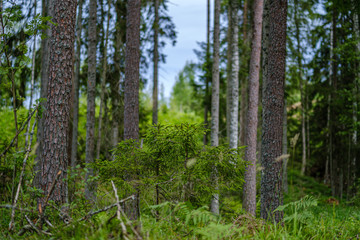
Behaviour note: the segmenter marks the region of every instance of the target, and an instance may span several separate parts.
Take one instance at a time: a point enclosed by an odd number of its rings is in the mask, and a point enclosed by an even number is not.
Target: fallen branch
[[[117,204],[123,203],[131,199],[133,200],[135,199],[135,195],[132,195],[128,197],[119,201],[118,202],[111,205],[107,206],[102,209],[96,211],[90,212],[85,216],[77,221],[78,222],[83,221],[99,213],[107,211],[110,209],[111,209],[117,206]]]
[[[38,234],[40,233],[50,236],[52,236],[52,234],[48,232],[42,230],[36,227],[34,223],[26,216],[28,215],[25,215],[25,217],[27,221],[31,226]]]
[[[115,186],[113,181],[111,181],[112,185],[115,195],[116,198],[118,211],[117,212],[117,217],[120,221],[120,224],[122,229],[123,235],[125,239],[126,240],[128,239],[128,236],[125,224],[124,223],[122,220],[121,215],[122,209],[119,203],[119,198],[117,192],[117,190]]]
[[[21,212],[29,212],[33,213],[33,211],[28,209],[18,208],[20,207],[15,207],[12,205],[7,204],[5,205],[0,205],[0,208],[10,209],[14,209]]]

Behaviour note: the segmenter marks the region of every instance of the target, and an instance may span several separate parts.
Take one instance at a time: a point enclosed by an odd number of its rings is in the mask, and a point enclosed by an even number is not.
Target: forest
[[[360,105],[360,0],[64,0],[0,0],[0,239],[282,239],[360,239]],[[174,11],[186,2],[188,7],[181,19],[207,34],[198,39],[186,61],[178,56],[176,77],[166,76],[169,49],[176,49],[181,41],[193,37],[184,35],[183,24],[174,18]],[[204,18],[189,19],[194,3],[199,4]]]

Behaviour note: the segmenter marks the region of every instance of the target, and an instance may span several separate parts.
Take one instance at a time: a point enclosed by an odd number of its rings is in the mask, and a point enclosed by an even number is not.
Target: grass
[[[310,177],[301,176],[297,171],[290,171],[289,178],[293,180],[289,187],[289,194],[284,196],[284,208],[285,215],[283,224],[276,225],[248,215],[241,210],[241,203],[238,197],[228,196],[223,200],[221,217],[216,217],[209,212],[207,206],[196,208],[189,203],[174,203],[166,202],[156,206],[143,206],[141,218],[141,231],[144,239],[257,239],[360,239],[360,208],[354,204],[342,202],[338,205],[333,201],[327,201],[331,198],[329,188]],[[115,216],[116,209],[111,210],[97,215],[86,221],[62,227],[55,210],[50,221],[59,224],[51,231],[54,235],[50,239],[122,239],[122,232],[119,226],[120,222]],[[6,209],[0,209],[2,217],[0,238],[7,239],[45,239],[50,237],[29,232],[20,238],[16,233],[10,235],[6,230],[9,221],[10,211]],[[80,200],[77,204],[73,205],[73,219],[78,219],[93,206],[83,205]],[[98,203],[100,207],[114,201],[108,194]],[[17,220],[17,232],[25,222],[20,216]],[[129,239],[135,238],[128,227]],[[36,214],[32,214],[32,219],[37,218]]]

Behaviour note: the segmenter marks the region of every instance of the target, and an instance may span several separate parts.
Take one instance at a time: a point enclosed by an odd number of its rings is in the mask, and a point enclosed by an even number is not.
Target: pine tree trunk
[[[214,11],[215,12],[214,17],[214,52],[212,74],[212,95],[211,116],[211,146],[219,146],[219,76],[219,63],[220,33],[220,0],[215,0]],[[213,182],[215,191],[213,194],[211,204],[211,212],[218,215],[219,213],[219,195],[218,190],[219,192],[218,181],[218,173],[216,168],[214,166],[213,171]]]
[[[80,71],[81,57],[80,53],[81,47],[82,22],[82,20],[83,0],[79,0],[78,3],[78,11],[76,31],[76,36],[75,67],[74,84],[73,107],[73,126],[72,137],[71,160],[71,168],[75,168],[77,164],[77,156],[78,136],[78,132],[79,110],[79,81]]]
[[[229,1],[228,6],[228,12],[227,16],[228,20],[227,39],[227,45],[228,43],[227,52],[227,75],[226,88],[227,86],[226,93],[226,134],[228,142],[230,142],[230,114],[231,96],[232,80],[231,82],[232,74],[232,46],[233,48],[232,42],[233,38],[232,37],[232,29],[233,31],[232,24],[233,26],[232,19],[232,14],[233,10],[231,5],[231,1]]]
[[[110,0],[108,0],[108,9],[107,20],[106,31],[104,51],[103,58],[104,56],[103,63],[102,71],[101,82],[100,105],[98,125],[98,132],[96,148],[96,159],[100,158],[101,143],[102,129],[102,113],[104,106],[104,97],[106,89],[106,84],[107,64],[107,53],[108,43],[109,33],[110,17],[111,17],[110,13],[111,9],[111,5]]]
[[[282,211],[273,212],[278,206],[282,205],[282,176],[281,172],[282,166],[282,161],[277,159],[282,155],[282,141],[284,101],[285,62],[286,60],[286,31],[287,9],[287,0],[277,1],[279,0],[267,0],[270,7],[266,12],[269,25],[267,41],[266,46],[269,46],[266,57],[267,71],[264,71],[265,84],[263,92],[264,93],[262,102],[263,104],[262,149],[261,164],[262,162],[261,195],[261,218],[280,222],[284,216]]]
[[[297,43],[297,52],[298,72],[298,76],[300,88],[301,102],[301,109],[300,107],[301,115],[301,125],[302,147],[302,158],[301,175],[305,175],[306,165],[306,143],[305,114],[305,107],[304,109],[305,103],[304,97],[303,76],[303,72],[301,47],[300,34],[300,20],[298,14],[298,10],[300,7],[298,3],[298,0],[295,0],[294,6],[295,16],[296,37]]]
[[[47,96],[47,107],[44,116],[44,123],[43,127],[44,133],[42,140],[41,168],[41,188],[44,193],[44,197],[48,195],[51,186],[55,181],[56,176],[60,170],[61,172],[60,176],[50,197],[50,200],[54,200],[56,203],[61,204],[65,203],[67,199],[67,182],[61,180],[66,178],[68,163],[67,149],[69,144],[69,140],[67,136],[69,124],[71,94],[73,71],[73,57],[74,51],[73,47],[75,36],[76,6],[76,0],[53,0],[54,13],[52,20],[56,25],[52,27],[50,46],[49,69],[49,82]],[[45,199],[41,197],[40,202],[43,205]]]
[[[204,106],[205,104],[204,111],[204,124],[206,129],[208,129],[208,121],[209,101],[209,95],[210,69],[210,20],[210,0],[207,0],[207,38],[206,57],[206,72],[205,89]],[[207,145],[208,141],[208,133],[206,132],[203,137],[203,141],[204,145]]]
[[[259,87],[260,64],[261,52],[262,23],[263,9],[263,0],[255,0],[254,5],[254,30],[252,42],[252,47],[250,63],[249,82],[249,103],[246,128],[247,128],[245,142],[246,146],[245,155],[245,160],[248,164],[245,171],[245,175],[243,208],[249,213],[255,216],[256,208],[256,152],[257,138],[258,116]]]
[[[140,52],[140,27],[141,5],[141,0],[128,0],[127,17],[126,45],[125,68],[124,115],[124,136],[125,140],[130,139],[139,140],[139,74]],[[135,200],[133,202],[128,214],[131,219],[136,219],[140,216],[139,207],[139,192],[137,191]]]
[[[152,123],[157,125],[158,121],[158,64],[159,60],[158,45],[159,25],[159,0],[154,0],[154,11],[155,15],[154,26],[154,48],[153,65],[154,69],[153,70],[153,116]]]
[[[91,164],[94,162],[95,148],[95,106],[96,84],[96,56],[97,36],[96,32],[97,24],[97,0],[90,0],[89,7],[89,21],[88,34],[89,38],[88,51],[88,71],[87,94],[87,107],[86,140],[86,153],[85,164]],[[95,201],[96,197],[95,195],[96,187],[96,183],[91,181],[91,177],[94,176],[93,168],[87,166],[88,170],[85,177],[86,186],[85,184],[85,197],[89,200]]]
[[[44,30],[46,37],[41,40],[41,73],[40,94],[40,98],[47,98],[47,94],[49,78],[49,63],[50,49],[51,29],[53,27],[49,24],[49,28]],[[37,140],[38,146],[36,149],[36,154],[34,170],[35,174],[34,181],[34,186],[40,189],[41,177],[41,155],[43,151],[42,142],[44,131],[44,113],[38,121],[37,132]],[[51,16],[53,15],[52,11],[53,7],[53,0],[42,0],[42,16]],[[45,108],[46,102],[41,103],[42,108]]]
[[[239,123],[240,127],[239,136],[239,143],[240,147],[245,145],[245,140],[246,130],[245,126],[246,122],[247,100],[247,76],[244,74],[241,80],[241,97],[240,106]],[[246,57],[248,50],[248,43],[249,41],[247,24],[248,12],[248,0],[244,0],[243,15],[243,47],[245,54],[242,55],[242,66],[243,72],[249,71],[248,70],[248,58]]]

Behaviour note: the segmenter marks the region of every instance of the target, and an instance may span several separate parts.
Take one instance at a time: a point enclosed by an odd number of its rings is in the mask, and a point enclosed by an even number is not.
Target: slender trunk
[[[262,102],[263,104],[262,149],[261,154],[262,169],[261,188],[261,218],[273,221],[280,222],[284,216],[282,211],[273,212],[275,209],[282,204],[283,200],[282,195],[282,173],[281,175],[282,163],[281,158],[279,158],[282,154],[282,141],[284,101],[285,66],[286,58],[286,31],[287,9],[287,1],[267,0],[268,6],[271,6],[266,13],[269,22],[268,37],[266,46],[270,46],[267,50],[266,61],[267,67],[264,77],[266,83],[263,92],[264,93]]]
[[[49,79],[49,73],[50,51],[50,45],[51,33],[52,25],[48,24],[49,28],[43,31],[47,36],[41,40],[41,73],[40,94],[40,98],[47,98],[48,85]],[[41,175],[41,155],[43,151],[43,147],[42,142],[43,144],[44,124],[44,114],[38,119],[37,134],[37,140],[38,146],[36,150],[36,156],[34,170],[35,173],[34,184],[35,187],[40,188]],[[42,0],[42,16],[48,16],[53,17],[53,0]],[[47,102],[42,102],[41,105],[42,108],[45,108]]]
[[[52,183],[54,183],[58,172],[61,171],[60,179],[65,179],[66,175],[68,162],[67,149],[69,144],[67,135],[68,131],[70,111],[69,107],[70,103],[73,72],[73,56],[74,48],[69,46],[73,46],[75,37],[76,5],[76,0],[53,0],[54,13],[52,21],[57,25],[52,27],[52,31],[50,45],[49,72],[49,86],[47,94],[47,107],[44,116],[44,134],[42,139],[41,170],[41,188],[44,193],[43,197],[48,196]],[[67,181],[57,181],[49,200],[54,200],[57,204],[64,204],[67,199]],[[44,205],[45,198],[40,199],[39,211],[45,211],[40,207]]]
[[[229,112],[229,148],[238,148],[238,127],[239,105],[239,55],[238,46],[239,42],[238,35],[238,14],[239,8],[237,0],[230,0],[231,12],[231,23],[230,27],[232,28],[231,32],[230,41],[231,45],[230,50],[231,48],[231,74],[230,83],[231,88],[229,92],[230,97]]]
[[[353,98],[354,96],[353,105],[353,120],[354,128],[352,136],[352,140],[353,150],[351,164],[350,162],[351,167],[351,171],[350,173],[351,175],[349,183],[351,189],[350,191],[350,195],[353,196],[355,195],[356,191],[355,185],[356,181],[356,166],[357,156],[356,158],[357,152],[357,126],[358,117],[357,119],[358,105],[357,103],[358,99],[358,92],[360,77],[360,64],[358,60],[357,63],[357,73],[355,77],[353,91]],[[357,42],[356,47],[356,51],[359,56],[360,52],[360,30],[359,15],[355,12],[353,13],[354,29],[355,35]],[[355,5],[355,0],[354,2],[354,7]]]
[[[227,15],[228,19],[227,40],[228,47],[227,48],[227,77],[226,88],[227,86],[226,93],[226,134],[228,142],[230,142],[230,116],[231,100],[232,79],[232,49],[233,46],[232,41],[233,40],[232,35],[233,26],[232,17],[232,13],[234,10],[231,5],[231,1],[229,1],[228,6],[228,13]]]
[[[249,213],[255,216],[256,212],[256,151],[257,139],[258,117],[259,86],[260,65],[261,53],[262,22],[263,10],[263,0],[255,0],[254,5],[254,29],[252,41],[252,48],[250,61],[249,84],[249,103],[246,128],[247,128],[245,142],[247,146],[245,153],[245,160],[249,165],[246,166],[245,175],[243,208]]]
[[[31,80],[31,84],[30,95],[29,107],[28,109],[30,115],[33,100],[33,96],[35,77],[35,69],[36,51],[36,40],[37,36],[35,33],[34,38],[33,48],[32,57],[32,61]],[[29,121],[27,126],[27,130],[25,142],[25,149],[27,149],[29,139],[30,135],[30,121]],[[37,1],[35,0],[34,3],[34,18],[36,15],[37,5]]]
[[[205,107],[204,112],[204,124],[206,129],[208,129],[208,121],[209,101],[209,96],[210,68],[210,0],[207,0],[207,38],[206,57],[206,68],[205,97],[204,103]],[[204,145],[207,145],[208,141],[208,134],[204,133],[203,141]]]
[[[106,89],[106,83],[107,63],[107,51],[109,34],[110,16],[111,18],[110,12],[111,8],[111,4],[110,0],[108,0],[108,9],[106,31],[105,41],[104,52],[103,57],[104,55],[101,80],[101,84],[100,103],[99,118],[98,127],[98,131],[97,142],[96,147],[97,145],[96,154],[96,159],[100,158],[101,143],[102,129],[102,113],[104,106],[104,96]]]
[[[154,22],[154,49],[153,68],[154,66],[153,73],[153,116],[152,123],[157,125],[158,121],[158,64],[159,60],[158,45],[159,25],[159,0],[154,0],[155,21]]]
[[[77,164],[77,159],[78,133],[79,111],[79,81],[80,71],[81,57],[80,53],[81,49],[82,22],[82,16],[83,0],[79,0],[78,3],[78,11],[76,31],[76,36],[75,69],[74,84],[73,107],[73,120],[72,137],[71,160],[71,168],[75,168]]]
[[[283,156],[287,156],[288,152],[287,132],[287,103],[285,99],[284,106],[283,127],[283,137],[282,150],[282,154]],[[288,161],[288,157],[285,157],[283,163],[283,189],[284,193],[288,193],[288,178],[287,169]]]
[[[214,11],[214,52],[212,74],[212,94],[211,117],[211,146],[218,146],[219,144],[219,83],[219,58],[220,38],[219,40],[220,34],[220,0],[215,0]],[[214,191],[211,202],[211,212],[218,215],[219,213],[219,197],[218,174],[217,170],[214,166],[213,171],[213,177]]]
[[[140,52],[140,28],[141,6],[141,0],[128,0],[127,17],[126,45],[125,66],[124,112],[124,136],[125,140],[130,139],[139,140],[139,74]],[[135,199],[130,210],[130,218],[135,219],[139,218],[139,191],[137,191]]]
[[[305,175],[306,165],[306,143],[305,118],[305,111],[304,107],[305,103],[304,98],[303,77],[303,71],[301,50],[300,31],[300,20],[298,15],[298,11],[297,11],[299,7],[298,2],[298,0],[295,0],[295,25],[296,29],[297,51],[298,72],[299,86],[300,84],[301,105],[301,109],[300,107],[301,115],[301,125],[302,147],[302,158],[301,175]]]
[[[248,51],[248,41],[249,43],[248,36],[247,20],[248,16],[248,0],[244,0],[243,15],[243,42],[244,40],[243,46],[244,44],[243,49],[245,50],[246,54],[243,54],[242,59],[242,66],[244,73],[244,74],[241,80],[241,100],[240,104],[241,104],[240,108],[239,121],[240,128],[239,135],[239,145],[241,146],[245,145],[245,140],[246,130],[245,126],[247,105],[247,77],[245,73],[248,69],[248,63],[247,59],[248,59],[246,56]]]
[[[86,153],[85,164],[91,164],[94,162],[95,138],[95,111],[96,77],[96,58],[97,36],[96,32],[97,22],[97,0],[90,0],[89,7],[89,21],[88,34],[89,38],[88,57],[88,71],[87,94],[87,120],[86,129]],[[95,182],[91,181],[90,177],[94,176],[94,171],[92,167],[87,166],[88,170],[85,177],[86,186],[85,187],[85,197],[89,200],[95,201],[96,197],[95,195],[96,187]]]

